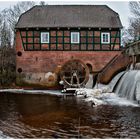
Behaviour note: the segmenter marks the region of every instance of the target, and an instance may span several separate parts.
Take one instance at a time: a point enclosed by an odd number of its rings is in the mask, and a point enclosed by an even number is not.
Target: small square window
[[[41,32],[41,43],[49,43],[49,32]]]
[[[109,44],[110,42],[110,33],[105,33],[105,32],[101,34],[101,42],[104,44]]]
[[[79,36],[80,36],[79,32],[71,32],[71,43],[79,43],[80,41],[79,42],[80,38]]]

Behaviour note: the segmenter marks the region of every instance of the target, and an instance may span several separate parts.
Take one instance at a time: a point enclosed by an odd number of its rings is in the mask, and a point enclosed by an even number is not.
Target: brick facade
[[[42,85],[46,87],[52,87],[57,85],[58,83],[58,75],[60,71],[62,66],[68,61],[72,59],[78,59],[82,61],[86,64],[91,64],[93,73],[101,71],[112,58],[117,55],[120,54],[119,47],[120,49],[120,42],[119,37],[116,38],[112,36],[116,36],[116,31],[110,31],[112,38],[111,37],[111,42],[115,41],[119,43],[112,43],[108,45],[102,45],[100,42],[100,31],[94,31],[96,32],[91,31],[85,32],[87,31],[80,31],[80,36],[81,40],[79,45],[71,45],[70,42],[70,31],[63,31],[59,30],[61,31],[50,31],[51,36],[50,39],[50,43],[48,44],[41,44],[40,41],[40,32],[38,31],[33,31],[35,32],[29,31],[27,32],[23,31],[22,32],[18,31],[16,33],[16,49],[17,55],[16,59],[17,67],[17,74],[21,78],[20,80],[25,82],[26,83],[33,84]],[[115,51],[109,51],[111,47],[116,48]],[[94,46],[94,50],[99,50],[101,51],[89,51],[93,49],[93,45]],[[103,50],[108,50],[108,51],[104,51],[99,49],[104,48],[106,48]],[[49,48],[54,51],[47,51]],[[59,37],[56,38],[56,32]],[[93,34],[97,36],[93,38]],[[30,51],[26,51],[27,47]],[[63,35],[67,36],[68,37],[63,37]],[[23,54],[19,55],[19,53],[20,52]],[[24,76],[23,77],[22,79],[20,75]],[[56,47],[58,50],[60,51],[56,51]],[[26,36],[27,34],[28,33],[28,37]],[[33,38],[33,34],[35,35]],[[82,50],[86,49],[86,51]],[[45,51],[41,51],[43,50],[47,50]],[[87,36],[84,35],[87,34]],[[22,37],[25,36],[27,37]]]

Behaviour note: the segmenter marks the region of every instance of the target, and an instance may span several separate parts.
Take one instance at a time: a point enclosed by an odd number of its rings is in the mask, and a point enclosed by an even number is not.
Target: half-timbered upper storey
[[[25,51],[31,51],[35,50],[42,51],[40,50],[53,51],[90,51],[110,50],[108,51],[115,50],[119,50],[120,48],[121,37],[120,33],[122,26],[118,13],[115,12],[106,5],[48,5],[46,6],[35,6],[26,12],[22,14],[16,26],[17,34],[19,31],[22,41],[22,45]]]

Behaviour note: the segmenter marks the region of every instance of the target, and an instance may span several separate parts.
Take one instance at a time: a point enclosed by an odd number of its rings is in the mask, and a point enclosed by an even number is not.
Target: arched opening
[[[89,70],[90,74],[92,73],[92,65],[88,63],[86,64]]]

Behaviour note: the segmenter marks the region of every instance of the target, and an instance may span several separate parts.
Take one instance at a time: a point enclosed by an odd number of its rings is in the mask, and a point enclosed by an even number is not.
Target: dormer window
[[[80,36],[79,32],[71,32],[71,43],[75,44],[76,42],[76,44],[80,42]]]
[[[49,32],[41,32],[41,43],[49,43]]]
[[[101,35],[101,43],[104,44],[109,44],[110,42],[110,33],[104,32],[102,32]]]

